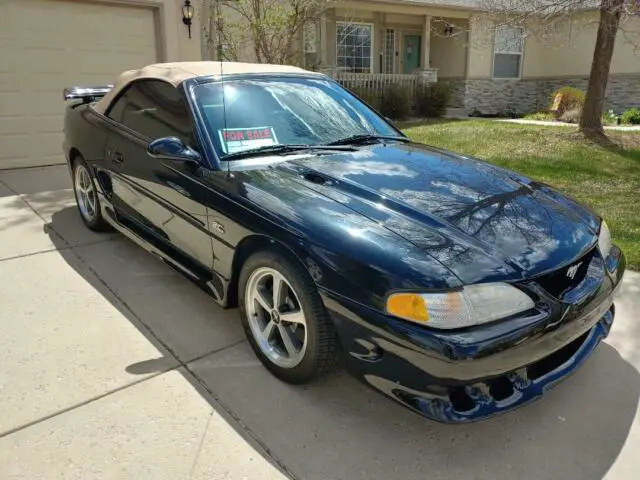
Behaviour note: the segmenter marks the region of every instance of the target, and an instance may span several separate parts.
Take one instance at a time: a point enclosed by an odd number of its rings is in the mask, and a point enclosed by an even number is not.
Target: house
[[[599,17],[597,10],[580,11],[556,24],[554,32],[546,32],[544,39],[519,27],[504,25],[496,26],[488,15],[480,9],[487,1],[477,0],[351,0],[334,2],[315,26],[306,29],[303,45],[305,65],[326,71],[348,86],[364,82],[366,78],[382,83],[397,82],[409,84],[416,81],[443,81],[450,84],[454,93],[451,107],[470,113],[474,110],[493,114],[506,111],[529,112],[548,105],[550,94],[561,85],[572,85],[585,90],[591,66]],[[605,106],[618,112],[633,106],[640,106],[640,51],[640,17],[625,20],[616,42]]]
[[[559,27],[552,39],[541,40],[517,28],[495,26],[480,8],[484,0],[340,0],[334,2],[317,23],[307,28],[300,40],[301,60],[308,68],[324,70],[346,85],[396,83],[414,87],[420,82],[444,81],[451,85],[454,93],[452,107],[470,113],[476,108],[485,113],[495,113],[510,109],[523,112],[547,105],[550,92],[562,84],[572,84],[584,90],[590,68],[597,27],[597,10],[579,13]],[[122,71],[157,62],[203,59],[200,22],[204,15],[201,1],[173,0],[0,0],[0,169],[64,163],[61,149],[64,108],[61,91],[67,86],[110,84]],[[640,57],[636,56],[634,39],[640,30],[640,17],[625,22],[625,33],[618,35],[607,95],[607,107],[619,111],[640,104]],[[182,10],[188,3],[194,7],[190,37]]]
[[[60,163],[64,162],[61,145],[64,111],[63,88],[73,85],[100,85],[112,83],[119,74],[125,70],[160,61],[194,60],[201,59],[199,12],[194,13],[191,40],[183,20],[184,0],[0,0],[0,169]],[[192,2],[197,8],[200,2]]]

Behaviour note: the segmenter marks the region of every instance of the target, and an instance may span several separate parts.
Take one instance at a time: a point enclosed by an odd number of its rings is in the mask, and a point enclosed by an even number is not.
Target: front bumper
[[[323,299],[332,316],[341,340],[347,369],[357,378],[395,400],[429,418],[446,423],[462,423],[484,419],[524,405],[538,398],[582,364],[608,334],[614,319],[613,297],[624,273],[624,258],[621,257],[614,275],[606,275],[601,284],[578,304],[569,304],[557,301],[555,306],[547,311],[480,328],[448,332],[436,331],[389,317],[327,291],[322,292]]]

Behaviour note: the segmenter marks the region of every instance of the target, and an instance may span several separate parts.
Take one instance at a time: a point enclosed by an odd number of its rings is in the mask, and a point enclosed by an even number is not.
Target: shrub
[[[632,108],[622,113],[622,123],[628,124],[632,124],[636,125],[640,124],[640,110],[636,108]]]
[[[385,88],[380,96],[378,108],[381,114],[395,120],[403,119],[409,116],[411,105],[410,91],[405,87],[397,85],[390,85]]]
[[[606,125],[615,125],[617,122],[618,117],[617,116],[612,109],[607,111],[602,114],[602,123]]]
[[[579,123],[582,113],[582,108],[572,108],[574,109],[567,110],[560,116],[559,120],[563,122],[570,123]]]
[[[512,106],[508,105],[504,110],[500,110],[497,114],[496,116],[499,118],[506,118],[513,119],[520,118],[521,116]]]
[[[380,95],[374,90],[370,88],[362,87],[356,87],[349,90],[353,93],[366,103],[377,110],[381,109],[380,108]]]
[[[422,86],[417,88],[415,101],[416,111],[419,116],[430,118],[435,118],[442,117],[445,113],[451,99],[452,93],[450,86],[444,83],[437,82]]]
[[[561,100],[556,110],[553,110],[557,118],[562,117],[567,111],[574,110],[580,110],[581,112],[585,99],[585,93],[577,88],[566,86],[558,89],[554,92],[551,98],[552,108],[556,98],[559,94],[561,96]]]
[[[523,118],[529,120],[551,121],[555,120],[555,116],[552,113],[548,112],[537,112],[535,113],[528,114],[523,117]]]

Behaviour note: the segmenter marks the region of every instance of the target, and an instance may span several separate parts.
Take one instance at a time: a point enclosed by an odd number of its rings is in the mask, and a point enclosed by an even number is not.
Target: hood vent
[[[330,178],[317,172],[311,171],[306,172],[301,175],[304,179],[318,185],[333,185],[335,182]]]

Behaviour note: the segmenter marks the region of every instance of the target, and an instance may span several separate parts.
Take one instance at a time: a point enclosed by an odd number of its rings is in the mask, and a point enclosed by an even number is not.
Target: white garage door
[[[109,4],[88,3],[77,1],[38,0],[0,0],[0,169],[52,164],[65,162],[61,148],[64,107],[62,88],[73,85],[98,85],[112,83],[118,74],[125,70],[157,62],[156,26],[153,9]]]

